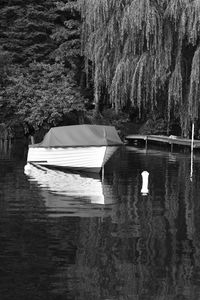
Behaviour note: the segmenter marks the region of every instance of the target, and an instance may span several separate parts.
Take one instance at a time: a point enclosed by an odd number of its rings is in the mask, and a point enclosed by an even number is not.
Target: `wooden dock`
[[[125,140],[129,143],[137,143],[144,142],[144,143],[147,148],[147,144],[155,144],[170,145],[172,150],[174,145],[186,147],[191,147],[192,140],[191,139],[187,139],[171,135],[172,136],[156,135],[141,135],[135,134],[133,135],[129,135],[125,137]],[[200,140],[194,140],[193,147],[195,149],[200,149]]]

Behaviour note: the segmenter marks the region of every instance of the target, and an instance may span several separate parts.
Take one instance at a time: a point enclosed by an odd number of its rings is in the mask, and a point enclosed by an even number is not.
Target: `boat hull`
[[[47,148],[39,147],[29,147],[27,159],[27,162],[48,166],[64,168],[75,170],[79,170],[83,171],[99,173],[101,169],[118,148],[117,146],[100,146],[98,147],[68,147],[64,148],[58,147],[51,147]]]

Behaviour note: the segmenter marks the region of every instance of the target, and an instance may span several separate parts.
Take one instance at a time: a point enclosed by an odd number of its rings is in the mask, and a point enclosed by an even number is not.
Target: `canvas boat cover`
[[[114,126],[94,125],[84,125],[78,125],[68,126],[54,127],[50,129],[44,137],[43,141],[40,143],[31,145],[28,147],[42,147],[46,148],[53,147],[66,147],[89,146],[93,146],[116,145],[121,145],[122,142]]]

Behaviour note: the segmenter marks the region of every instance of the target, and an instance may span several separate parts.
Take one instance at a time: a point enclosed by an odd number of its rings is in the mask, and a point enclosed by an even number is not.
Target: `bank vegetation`
[[[177,134],[188,137],[190,133],[191,123],[195,122],[196,138],[199,134],[200,64],[200,0],[73,0],[58,2],[51,0],[34,1],[14,0],[8,2],[3,0],[0,5],[1,18],[0,23],[0,109],[0,123],[8,127],[22,126],[27,135],[40,129],[58,125],[85,122],[110,122],[119,127],[124,122],[144,124],[142,128],[148,132],[154,133]]]

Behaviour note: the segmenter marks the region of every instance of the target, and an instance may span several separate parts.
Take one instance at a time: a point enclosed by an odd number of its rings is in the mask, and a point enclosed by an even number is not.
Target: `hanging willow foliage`
[[[154,109],[159,103],[163,102],[163,114],[170,118],[172,109],[178,111],[180,124],[185,124],[182,129],[185,132],[191,118],[198,118],[198,105],[200,69],[197,65],[200,51],[198,45],[200,33],[200,0],[123,0],[119,1],[113,0],[79,0],[83,20],[82,39],[82,48],[86,61],[90,60],[93,64],[94,72],[95,102],[100,103],[102,87],[106,87],[109,95],[108,101],[117,111],[131,104],[139,108],[140,113],[147,107]],[[187,52],[190,47],[190,56],[194,56],[192,61]],[[160,90],[165,97],[160,99]],[[185,72],[183,66],[191,72]],[[168,106],[168,115],[165,111]],[[190,109],[195,106],[195,110]],[[187,121],[183,121],[186,117]]]
[[[190,79],[190,88],[188,100],[189,106],[189,112],[192,119],[197,119],[198,117],[198,111],[200,100],[200,46],[199,46],[196,51],[193,58],[192,65],[192,69]]]
[[[132,57],[131,56],[126,58],[122,58],[120,62],[118,63],[112,79],[112,82],[110,88],[110,97],[111,101],[115,106],[116,110],[118,110],[122,107],[126,105],[128,105],[128,100],[129,102],[131,88],[130,79],[132,77],[133,71],[133,64],[135,67],[138,61],[138,56]]]
[[[173,107],[180,103],[181,106],[182,104],[182,83],[181,64],[181,60],[180,55],[177,59],[176,63],[175,68],[170,78],[168,88],[168,116],[170,119],[170,110],[173,105]]]
[[[187,38],[187,42],[192,44],[195,45],[196,45],[197,42],[199,37],[200,31],[200,2],[199,0],[187,1],[186,0],[183,2],[187,2],[187,5],[186,5],[181,17],[180,29],[181,37],[182,38],[186,37]]]

